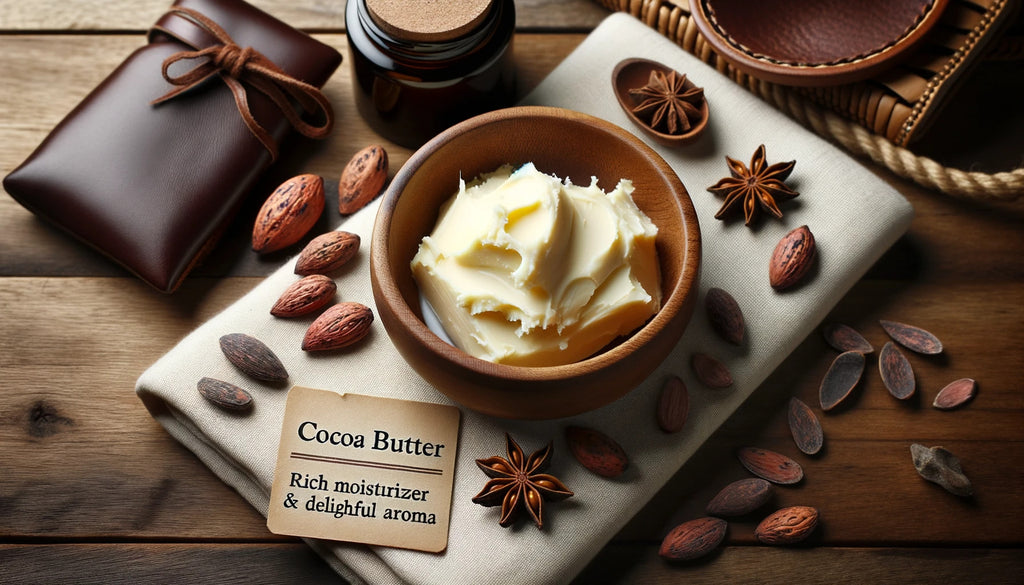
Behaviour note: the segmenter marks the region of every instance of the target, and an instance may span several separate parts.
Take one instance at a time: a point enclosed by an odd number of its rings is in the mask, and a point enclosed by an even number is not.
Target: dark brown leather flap
[[[105,254],[161,291],[173,291],[235,214],[253,184],[271,162],[270,154],[245,126],[228,87],[218,79],[210,79],[200,87],[156,107],[149,104],[173,87],[160,75],[164,59],[188,47],[159,29],[151,37],[153,42],[135,51],[70,113],[23,164],[4,179],[4,187],[19,203]],[[181,0],[178,5],[194,9],[217,21],[239,45],[257,48],[289,74],[321,87],[341,62],[340,53],[240,0]],[[266,97],[256,91],[247,92],[253,115],[279,143],[288,130],[287,121]],[[178,17],[161,19],[167,30],[195,36],[189,22]]]

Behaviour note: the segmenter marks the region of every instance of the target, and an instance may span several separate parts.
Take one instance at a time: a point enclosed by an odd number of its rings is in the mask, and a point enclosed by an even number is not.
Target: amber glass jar
[[[408,148],[416,148],[449,126],[480,113],[511,105],[515,92],[515,71],[512,56],[512,43],[515,25],[514,0],[452,0],[448,2],[430,2],[423,0],[349,0],[346,9],[346,26],[357,107],[365,120],[382,136]]]

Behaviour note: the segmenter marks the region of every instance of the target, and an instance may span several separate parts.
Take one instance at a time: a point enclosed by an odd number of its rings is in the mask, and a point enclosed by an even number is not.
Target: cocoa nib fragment
[[[972,484],[964,474],[959,460],[950,452],[942,447],[933,447],[929,448],[915,443],[910,446],[913,463],[919,474],[925,479],[939,485],[951,493],[961,497],[970,497],[973,493]]]

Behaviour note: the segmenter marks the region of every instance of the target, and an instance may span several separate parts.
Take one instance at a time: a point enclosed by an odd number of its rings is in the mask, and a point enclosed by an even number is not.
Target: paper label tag
[[[291,389],[287,399],[276,470],[272,487],[267,523],[271,533],[370,544],[434,552],[444,551],[447,543],[460,416],[458,408],[451,406],[347,394],[296,386]]]

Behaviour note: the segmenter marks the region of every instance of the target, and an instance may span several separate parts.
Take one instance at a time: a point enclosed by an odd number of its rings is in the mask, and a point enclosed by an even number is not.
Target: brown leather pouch
[[[240,0],[178,0],[150,31],[147,44],[134,52],[58,124],[27,160],[4,179],[3,186],[21,205],[94,247],[161,291],[172,292],[220,235],[261,173],[272,163],[277,145],[293,125],[308,135],[324,135],[330,128],[331,108],[318,90],[338,67],[342,56],[335,50]],[[178,87],[165,77],[164,64],[169,57],[207,49],[168,65],[166,74],[179,79]],[[300,113],[319,104],[315,122]],[[162,103],[152,104],[175,90],[175,95]],[[319,97],[303,96],[296,86]],[[193,87],[183,83],[192,74]]]

